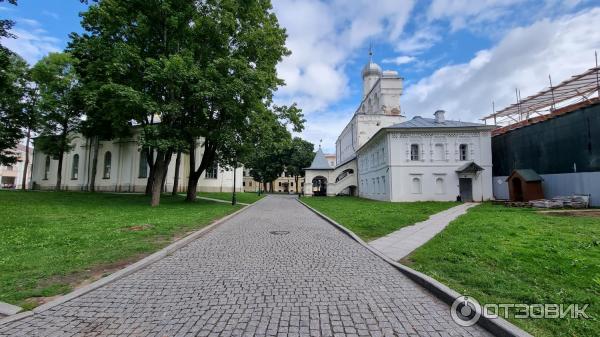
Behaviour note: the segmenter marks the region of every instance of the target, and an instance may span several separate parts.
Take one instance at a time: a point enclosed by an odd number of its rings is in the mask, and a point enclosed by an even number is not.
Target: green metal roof
[[[518,174],[524,181],[528,182],[543,181],[543,178],[539,175],[534,170],[530,169],[515,169],[509,177],[509,178],[513,176],[514,174]]]

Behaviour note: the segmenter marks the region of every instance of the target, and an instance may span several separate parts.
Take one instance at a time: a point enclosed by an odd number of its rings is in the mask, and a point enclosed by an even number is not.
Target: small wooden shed
[[[542,186],[543,178],[531,169],[515,169],[507,179],[509,190],[510,201],[520,201],[520,202],[540,199],[544,199],[544,195]]]

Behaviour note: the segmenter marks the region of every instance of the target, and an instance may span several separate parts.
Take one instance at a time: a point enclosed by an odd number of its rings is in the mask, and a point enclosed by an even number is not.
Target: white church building
[[[144,192],[150,171],[144,153],[139,147],[139,129],[134,129],[131,137],[100,142],[95,182],[96,190],[108,192]],[[73,150],[63,156],[61,189],[65,190],[80,191],[88,190],[92,173],[91,165],[93,149],[90,140],[78,134],[72,138]],[[58,161],[38,150],[34,150],[31,183],[33,189],[53,189],[56,184]],[[215,165],[203,173],[198,182],[198,192],[231,192],[234,187],[234,172]],[[189,155],[182,154],[179,171],[178,192],[186,192],[189,174]],[[174,180],[176,155],[172,155],[165,182],[165,191],[172,191]],[[243,177],[243,166],[236,170],[235,185],[236,191],[242,191]],[[196,158],[202,158],[202,147],[198,146],[196,150]]]
[[[492,185],[491,126],[446,119],[445,111],[437,110],[431,118],[415,117],[408,120],[401,114],[400,99],[403,88],[403,80],[396,71],[382,71],[378,65],[370,61],[362,70],[363,88],[363,97],[360,105],[336,141],[336,167],[328,167],[323,151],[319,148],[310,167],[306,169],[304,194],[308,196],[327,195],[357,195],[365,198],[389,201],[453,201],[459,199],[465,201],[481,201],[492,199]]]

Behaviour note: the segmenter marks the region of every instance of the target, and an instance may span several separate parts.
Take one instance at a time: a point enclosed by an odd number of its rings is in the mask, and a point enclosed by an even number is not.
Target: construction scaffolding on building
[[[590,69],[580,74],[574,76],[553,87],[550,76],[550,87],[540,92],[520,100],[520,94],[517,90],[517,102],[503,109],[482,118],[485,123],[500,126],[494,133],[500,133],[551,118],[557,115],[572,110],[571,107],[579,107],[600,102],[600,68],[596,62],[596,67]]]

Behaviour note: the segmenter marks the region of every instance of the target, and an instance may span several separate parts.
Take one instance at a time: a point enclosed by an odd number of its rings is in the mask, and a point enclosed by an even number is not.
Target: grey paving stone
[[[448,306],[435,298],[385,262],[289,197],[270,196],[240,215],[227,221],[207,235],[161,260],[133,274],[41,313],[0,326],[0,336],[203,336],[273,336],[285,334],[296,336],[422,336],[441,335],[464,336],[490,336],[479,327],[462,328],[451,320]],[[287,235],[273,235],[272,231],[289,231]]]

